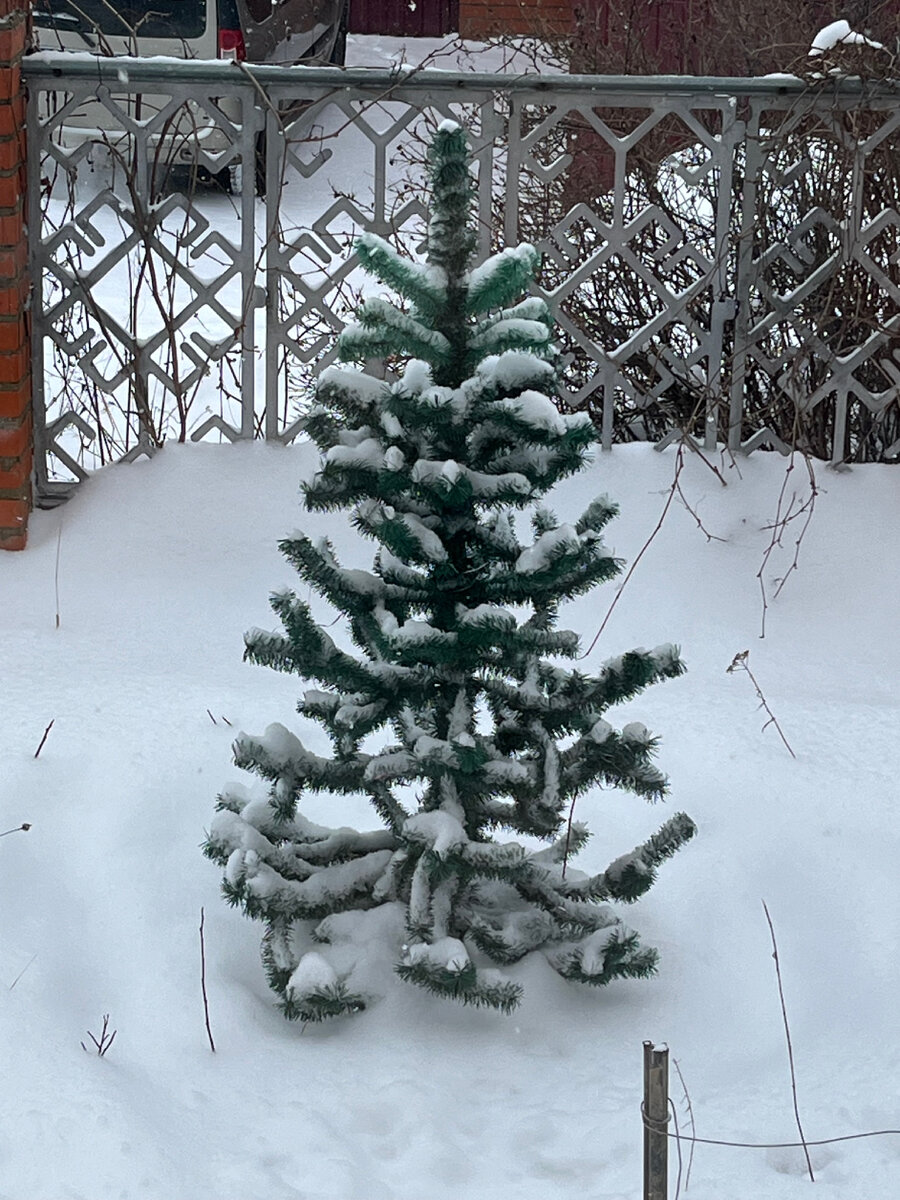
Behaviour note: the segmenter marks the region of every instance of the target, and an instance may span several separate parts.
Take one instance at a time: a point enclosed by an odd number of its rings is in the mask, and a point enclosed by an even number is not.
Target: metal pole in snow
[[[667,1135],[668,1115],[668,1048],[656,1049],[651,1041],[644,1041],[643,1080],[644,1085],[642,1110],[644,1139],[643,1144],[643,1200],[667,1200],[668,1139]]]

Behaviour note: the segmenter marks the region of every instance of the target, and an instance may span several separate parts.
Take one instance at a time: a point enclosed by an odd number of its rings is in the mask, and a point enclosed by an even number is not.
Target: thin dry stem
[[[605,615],[597,632],[587,649],[580,657],[585,658],[594,650],[608,623],[626,587],[642,559],[660,532],[679,488],[680,476],[684,466],[684,451],[683,444],[679,444],[676,459],[675,475],[659,518],[656,525],[631,564],[618,588],[617,592]]]
[[[216,1049],[211,1029],[206,981],[206,962],[204,929],[205,917],[204,908],[201,906],[199,931],[201,958],[201,987],[204,1011],[205,1025],[211,1051],[215,1053]]]
[[[54,574],[55,602],[55,628],[59,629],[61,624],[59,578],[62,528],[62,519],[58,529]]]
[[[702,519],[697,510],[696,505],[692,505],[686,496],[679,480],[676,483],[676,492],[684,508],[694,520],[699,530],[703,533],[707,540],[707,542],[716,541],[724,543],[728,540],[712,533],[707,529]],[[715,467],[711,468],[715,471]]]
[[[690,1097],[684,1077],[677,1059],[673,1058],[672,1062],[683,1091],[690,1125],[691,1135],[689,1139],[691,1143],[684,1185],[685,1191],[689,1189],[690,1178],[692,1167],[696,1137],[694,1116]]]
[[[783,743],[792,757],[796,759],[796,755],[768,704],[757,680],[749,666],[749,649],[736,654],[725,673],[733,673],[738,670],[744,670],[751,680],[761,707],[765,712],[768,718],[762,728],[763,732],[770,724],[775,727]]]
[[[28,831],[32,827],[30,823],[24,823],[18,826],[0,833],[0,837],[5,837],[15,832],[24,831]]]
[[[55,718],[50,721],[50,722],[46,728],[33,757],[37,760],[47,740],[49,734],[55,722]]]
[[[765,900],[762,900],[763,906],[771,937],[778,989],[789,1062],[793,1107],[796,1123],[806,1159],[810,1180],[815,1183],[815,1178],[809,1152],[802,1125],[799,1111],[793,1050],[782,980],[778,948],[773,923]]]
[[[110,1014],[103,1014],[102,1021],[102,1028],[98,1039],[89,1029],[87,1034],[94,1046],[99,1057],[104,1057],[113,1044],[117,1031],[116,1029],[110,1034],[108,1029]],[[88,1052],[88,1048],[82,1040],[81,1045],[82,1049]]]
[[[670,1096],[668,1099],[668,1105],[674,1126],[675,1136],[674,1136],[677,1158],[677,1170],[676,1181],[675,1200],[680,1200],[682,1187],[683,1167],[683,1162],[681,1144],[683,1139],[680,1131],[677,1110],[673,1101]],[[693,1150],[693,1143],[690,1149]],[[684,1185],[686,1190],[687,1184]]]
[[[566,878],[567,867],[570,850],[570,846],[575,806],[577,797],[573,797],[570,806],[568,816],[564,851],[561,874],[562,878]]]
[[[792,561],[784,575],[779,580],[773,599],[779,596],[789,577],[798,568],[801,548],[814,513],[818,494],[818,487],[811,458],[808,454],[802,455],[808,473],[809,493],[802,501],[795,489],[788,498],[788,486],[796,464],[792,453],[780,490],[774,520],[766,529],[770,532],[770,540],[764,552],[757,574],[762,603],[760,638],[765,638],[769,600],[765,578],[765,572],[776,549],[783,547],[783,538],[790,525],[801,520],[799,533],[795,540]]]
[[[8,987],[9,992],[12,990],[37,958],[37,953],[35,953],[13,980]]]

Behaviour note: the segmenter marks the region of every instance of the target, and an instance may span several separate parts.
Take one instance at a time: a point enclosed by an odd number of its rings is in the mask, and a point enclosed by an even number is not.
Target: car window
[[[261,22],[267,20],[272,14],[273,0],[247,0],[247,8],[252,18],[256,21]]]
[[[202,36],[206,27],[207,0],[122,0],[34,0],[33,20],[36,25],[65,32],[86,33],[97,29],[101,34],[119,37],[140,36],[183,40]]]

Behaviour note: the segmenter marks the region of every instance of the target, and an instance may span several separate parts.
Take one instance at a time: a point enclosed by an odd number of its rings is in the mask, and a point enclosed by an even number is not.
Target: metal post
[[[667,1192],[668,1139],[667,1134],[668,1112],[668,1048],[656,1049],[651,1041],[644,1041],[643,1073],[644,1089],[642,1112],[644,1130],[643,1153],[643,1200],[666,1200]]]

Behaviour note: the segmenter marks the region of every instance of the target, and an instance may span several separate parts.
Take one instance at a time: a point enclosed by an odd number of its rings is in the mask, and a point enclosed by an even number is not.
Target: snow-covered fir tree
[[[609,709],[655,681],[683,673],[676,648],[626,652],[593,675],[559,665],[580,655],[578,636],[556,626],[559,605],[617,574],[621,566],[606,549],[600,532],[617,510],[604,496],[571,523],[561,523],[539,500],[560,480],[582,469],[596,434],[587,415],[562,415],[552,401],[557,382],[550,315],[541,298],[522,298],[539,264],[531,245],[507,249],[474,268],[473,187],[464,131],[449,120],[438,128],[430,148],[432,203],[425,263],[406,260],[376,235],[362,236],[356,247],[365,268],[406,300],[403,310],[383,298],[368,299],[338,342],[345,363],[386,356],[402,371],[395,383],[383,382],[351,367],[323,371],[307,428],[322,452],[321,468],[304,488],[307,510],[346,511],[353,526],[378,545],[371,571],[342,568],[329,541],[297,535],[280,545],[301,578],[343,615],[356,652],[340,647],[299,596],[283,591],[271,599],[284,630],[246,635],[246,658],[315,682],[297,707],[330,736],[330,758],[312,752],[282,725],[236,740],[235,763],[269,782],[265,798],[235,786],[222,794],[205,850],[225,868],[224,895],[266,926],[262,958],[286,1016],[312,1021],[365,1007],[367,995],[331,942],[337,916],[388,906],[404,913],[405,931],[396,948],[398,975],[443,996],[510,1011],[520,1000],[521,986],[496,969],[541,950],[563,978],[592,985],[653,973],[656,957],[623,922],[614,902],[633,902],[652,885],[658,865],[694,834],[685,814],[674,815],[651,839],[590,877],[568,865],[589,834],[569,817],[575,797],[598,785],[624,788],[652,801],[664,795],[667,781],[652,761],[657,742],[640,723],[616,731],[605,719]],[[303,793],[367,795],[381,822],[369,832],[315,825],[302,812]],[[530,513],[531,533],[523,545],[518,515]]]

